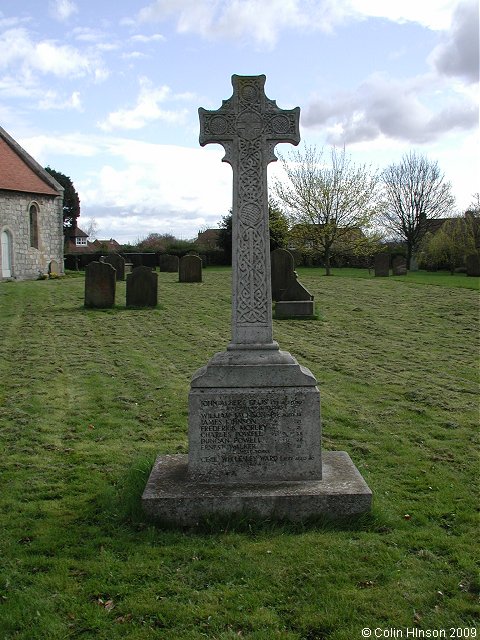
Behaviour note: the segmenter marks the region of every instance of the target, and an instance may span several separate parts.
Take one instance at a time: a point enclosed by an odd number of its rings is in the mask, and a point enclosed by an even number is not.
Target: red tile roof
[[[44,194],[57,196],[62,195],[63,190],[56,182],[53,178],[49,176],[41,166],[30,156],[0,127],[0,189],[39,194]]]

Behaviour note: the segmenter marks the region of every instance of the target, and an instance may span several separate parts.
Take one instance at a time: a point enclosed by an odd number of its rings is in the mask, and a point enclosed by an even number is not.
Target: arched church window
[[[29,212],[30,234],[30,246],[38,249],[38,208],[36,204],[31,204]]]

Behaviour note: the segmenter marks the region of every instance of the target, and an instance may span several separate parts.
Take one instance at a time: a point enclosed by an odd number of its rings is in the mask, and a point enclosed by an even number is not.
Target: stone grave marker
[[[132,272],[127,274],[126,285],[126,307],[154,307],[157,305],[158,293],[158,274],[152,270],[150,266],[139,266],[134,268]]]
[[[400,255],[396,255],[392,260],[392,272],[394,276],[407,275],[407,265],[406,258]]]
[[[49,275],[54,274],[58,275],[59,273],[59,263],[55,260],[51,260],[48,266],[48,273]]]
[[[474,254],[471,254],[466,257],[466,272],[467,276],[480,276],[480,257],[478,253]]]
[[[179,282],[189,283],[192,282],[202,282],[202,261],[199,255],[187,254],[180,259],[179,264]]]
[[[294,268],[294,259],[292,254],[287,250],[279,248],[271,252],[271,265],[272,299],[276,301],[275,308],[275,318],[310,317],[315,314],[313,296],[298,280],[298,276]]]
[[[225,351],[215,354],[208,363],[193,375],[189,397],[189,455],[162,455],[157,459],[142,497],[143,508],[154,519],[183,525],[192,524],[212,514],[250,513],[262,517],[285,518],[300,521],[311,516],[327,514],[331,517],[364,513],[371,508],[371,492],[345,451],[321,453],[320,415],[320,396],[315,377],[289,353],[280,350],[272,335],[272,317],[267,182],[267,164],[276,159],[273,152],[276,144],[283,142],[299,144],[299,109],[282,110],[264,94],[265,76],[241,76],[233,75],[233,95],[216,111],[200,110],[200,144],[219,143],[225,148],[225,160],[233,167],[232,339]]]
[[[179,268],[179,260],[178,256],[167,254],[163,254],[159,256],[159,270],[162,272],[169,272],[174,273],[178,272]]]
[[[290,282],[294,277],[294,258],[290,251],[282,248],[278,248],[271,252],[271,271],[272,293],[272,300],[275,301],[281,300]]]
[[[390,261],[390,255],[387,253],[377,253],[374,258],[374,271],[376,277],[389,277]]]
[[[112,266],[116,271],[116,281],[125,281],[125,265],[126,261],[121,255],[114,253],[103,256],[102,255],[101,262],[112,265]]]
[[[85,292],[84,303],[85,307],[94,308],[109,308],[113,306],[115,302],[116,276],[116,272],[112,265],[94,260],[85,267]]]

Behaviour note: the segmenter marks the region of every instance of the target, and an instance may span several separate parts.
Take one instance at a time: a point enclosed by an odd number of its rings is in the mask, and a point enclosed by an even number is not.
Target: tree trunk
[[[325,259],[325,275],[330,277],[331,273],[331,267],[330,262],[331,258],[330,253],[330,249],[328,248],[329,249],[325,249],[325,255],[324,253]]]

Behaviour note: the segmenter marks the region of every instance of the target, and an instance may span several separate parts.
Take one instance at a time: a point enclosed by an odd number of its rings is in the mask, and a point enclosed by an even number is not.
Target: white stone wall
[[[59,268],[59,273],[63,275],[63,197],[59,197],[0,190],[0,235],[3,230],[10,232],[13,242],[13,254],[12,277],[18,280],[37,279],[40,273],[46,274],[51,260],[57,261]],[[30,206],[36,203],[38,211],[38,248],[30,247]],[[0,279],[4,277],[2,272],[1,259],[0,255]]]

